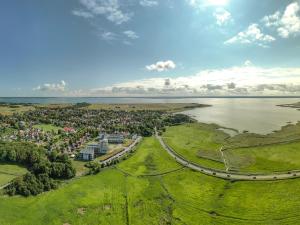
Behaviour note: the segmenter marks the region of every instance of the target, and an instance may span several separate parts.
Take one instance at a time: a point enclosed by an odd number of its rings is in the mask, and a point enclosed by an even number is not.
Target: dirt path
[[[223,146],[222,146],[219,151],[220,151],[222,159],[223,159],[224,165],[226,169],[227,173],[229,169],[229,167],[227,163],[226,159],[224,155],[223,148]]]

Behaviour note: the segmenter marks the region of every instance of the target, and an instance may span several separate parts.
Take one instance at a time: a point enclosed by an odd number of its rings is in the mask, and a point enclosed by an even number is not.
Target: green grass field
[[[203,166],[220,169],[224,169],[224,157],[230,170],[242,172],[251,172],[266,173],[287,171],[300,169],[300,141],[296,141],[299,139],[299,124],[286,126],[280,131],[268,135],[246,134],[241,134],[233,137],[229,137],[221,131],[217,130],[218,126],[207,124],[195,123],[169,127],[163,135],[165,142],[177,152],[185,158]],[[224,145],[224,154],[222,159],[219,149]]]
[[[76,176],[81,176],[86,174],[89,170],[88,168],[84,166],[87,162],[83,161],[76,160],[72,160],[72,163],[74,167],[76,170]]]
[[[91,110],[114,110],[118,111],[122,110],[127,111],[136,111],[141,110],[162,111],[175,112],[179,112],[184,110],[196,108],[201,107],[206,107],[209,105],[204,105],[193,103],[166,103],[168,104],[162,103],[151,103],[147,104],[92,104],[84,108]]]
[[[217,126],[213,125],[204,124],[198,123],[192,123],[178,126],[168,127],[166,131],[163,135],[163,138],[167,144],[171,147],[178,153],[183,156],[187,159],[194,162],[207,167],[221,169],[225,169],[224,165],[223,160],[221,156],[220,149],[228,135],[221,131],[219,131]]]
[[[24,174],[27,172],[27,169],[23,167],[17,165],[11,164],[6,164],[0,163],[0,187],[8,183],[15,178]]]
[[[54,131],[56,134],[60,128],[61,129],[63,128],[59,127],[49,124],[38,124],[33,126],[35,128],[41,129],[46,132],[50,132]]]
[[[5,105],[0,105],[0,114],[3,115],[11,115],[15,113],[21,113],[32,110],[36,109],[32,106],[16,105],[11,106]]]
[[[224,151],[229,164],[230,168],[237,170],[243,171],[260,172],[281,171],[298,170],[300,169],[300,142],[291,142],[293,143],[284,144],[268,145],[260,147],[244,148],[235,149],[229,150]]]
[[[97,175],[78,178],[73,180],[56,190],[33,197],[26,198],[22,197],[9,198],[5,196],[0,196],[0,225],[12,225],[16,224],[29,225],[51,224],[58,225],[69,224],[73,225],[116,224],[124,225],[128,224],[137,225],[143,224],[152,225],[162,224],[195,225],[217,224],[240,225],[280,225],[299,224],[300,196],[300,179],[269,182],[232,182],[219,179],[186,169],[175,170],[181,167],[162,149],[154,138],[146,138],[131,158],[122,162],[115,168],[105,169]],[[174,171],[161,176],[140,176],[147,174],[160,174],[168,171]]]

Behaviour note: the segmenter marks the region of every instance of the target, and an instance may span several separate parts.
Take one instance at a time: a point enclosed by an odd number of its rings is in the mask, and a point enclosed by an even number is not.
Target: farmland
[[[25,198],[21,197],[8,198],[0,196],[0,224],[92,224],[142,224],[166,224],[271,224],[298,224],[300,205],[299,188],[300,180],[275,181],[271,182],[234,182],[226,181],[181,168],[159,145],[155,138],[146,138],[141,144],[132,157],[118,164],[116,168],[105,169],[97,175],[84,177],[68,182],[59,189],[34,197]]]

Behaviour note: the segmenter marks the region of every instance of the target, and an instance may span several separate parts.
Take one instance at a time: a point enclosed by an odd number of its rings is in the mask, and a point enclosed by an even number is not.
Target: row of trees
[[[23,176],[17,178],[12,181],[10,185],[5,188],[7,194],[12,195],[20,194],[25,196],[34,195],[56,188],[59,180],[65,179],[69,179],[75,176],[76,172],[72,164],[67,155],[63,154],[59,154],[56,152],[51,152],[50,154],[46,154],[46,151],[42,148],[38,147],[34,144],[17,142],[2,142],[0,145],[0,162],[9,162],[18,163],[23,165],[27,168],[29,172]]]

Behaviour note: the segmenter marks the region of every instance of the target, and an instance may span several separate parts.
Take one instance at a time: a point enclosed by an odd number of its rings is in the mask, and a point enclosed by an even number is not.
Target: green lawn
[[[6,184],[15,178],[22,175],[26,173],[26,168],[17,165],[11,164],[6,164],[0,163],[0,187]]]
[[[154,138],[146,138],[141,144],[132,157],[118,164],[118,168],[105,169],[97,175],[84,177],[71,181],[58,189],[38,196],[29,198],[0,196],[0,225],[11,225],[18,224],[27,225],[31,224],[40,225],[54,224],[61,225],[65,224],[78,225],[86,224],[90,225],[99,224],[125,224],[138,225],[142,224],[153,225],[161,224],[190,225],[224,224],[233,225],[286,225],[299,224],[300,214],[300,179],[269,182],[231,182],[204,175],[187,169],[176,170],[179,166],[158,144]],[[161,176],[139,176],[145,174],[153,174],[167,171],[174,171]]]
[[[72,160],[72,163],[74,167],[76,170],[76,176],[81,176],[86,174],[89,170],[88,168],[84,166],[87,162],[83,161],[76,160]]]
[[[219,131],[217,126],[205,124],[197,123],[192,124],[187,124],[178,126],[168,127],[166,131],[163,135],[164,141],[178,153],[187,159],[203,166],[220,169],[225,169],[224,165],[223,160],[219,151],[224,142],[224,139],[228,137],[228,135],[221,131]]]
[[[49,124],[38,124],[33,126],[35,128],[41,129],[46,132],[50,131],[48,132],[50,132],[54,131],[55,133],[59,132],[57,131],[63,128],[59,127]]]
[[[295,170],[300,170],[300,142],[291,142],[293,143],[284,144],[268,145],[260,147],[243,148],[228,150],[224,152],[228,161],[230,168],[243,171],[260,172],[282,171]]]

